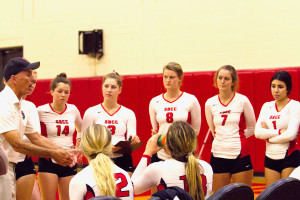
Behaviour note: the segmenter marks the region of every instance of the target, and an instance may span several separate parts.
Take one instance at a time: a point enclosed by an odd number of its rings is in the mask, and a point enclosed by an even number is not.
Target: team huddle
[[[150,137],[138,166],[134,169],[131,154],[118,153],[119,147],[114,145],[121,141],[131,141],[132,145],[140,142],[136,129],[136,118],[134,112],[118,103],[118,97],[122,90],[122,80],[119,74],[115,72],[104,75],[102,86],[103,102],[87,109],[82,119],[76,106],[68,103],[72,85],[66,74],[62,73],[51,81],[50,92],[54,101],[36,108],[34,104],[24,99],[33,92],[37,79],[36,69],[40,66],[40,62],[32,63],[20,57],[9,60],[4,70],[5,88],[0,93],[0,199],[37,199],[51,200],[56,199],[56,190],[60,199],[83,200],[102,195],[114,196],[126,200],[133,200],[135,194],[139,194],[151,189],[152,193],[175,187],[182,188],[191,199],[202,200],[209,198],[212,192],[215,192],[232,181],[251,185],[253,176],[253,168],[246,139],[253,135],[266,141],[265,164],[265,177],[267,186],[280,179],[289,176],[300,163],[300,153],[296,142],[300,121],[300,103],[288,97],[292,87],[291,75],[285,71],[277,71],[270,81],[270,88],[274,101],[266,102],[262,107],[258,120],[256,121],[253,108],[248,98],[237,92],[239,80],[235,68],[229,65],[219,68],[214,77],[214,85],[219,90],[218,94],[208,99],[205,104],[205,117],[213,137],[210,163],[203,161],[195,155],[201,124],[201,106],[194,95],[181,91],[183,76],[182,68],[178,63],[170,62],[163,69],[163,82],[166,92],[155,97],[149,102],[149,112],[152,128]],[[84,155],[90,164],[77,173],[77,163]],[[36,178],[36,172],[31,156],[39,157],[38,168],[38,184]],[[165,144],[161,147],[157,142],[160,136],[166,136]],[[76,145],[73,144],[73,135],[77,131]]]

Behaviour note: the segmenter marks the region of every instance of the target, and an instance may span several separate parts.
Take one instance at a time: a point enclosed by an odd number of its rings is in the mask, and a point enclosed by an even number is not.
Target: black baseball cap
[[[22,71],[23,71],[30,69],[34,69],[32,70],[39,68],[40,64],[40,62],[38,62],[30,63],[29,61],[22,57],[17,57],[10,60],[9,60],[4,69],[3,74],[4,77],[7,82],[13,74],[14,75],[15,75]]]

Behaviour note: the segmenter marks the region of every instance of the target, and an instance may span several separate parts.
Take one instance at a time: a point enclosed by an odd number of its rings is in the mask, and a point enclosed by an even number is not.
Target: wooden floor
[[[252,189],[254,193],[255,198],[264,190],[266,186],[265,185],[265,181],[264,177],[255,177],[253,178]],[[148,195],[146,196],[137,196],[133,199],[138,200],[147,200],[151,197]]]

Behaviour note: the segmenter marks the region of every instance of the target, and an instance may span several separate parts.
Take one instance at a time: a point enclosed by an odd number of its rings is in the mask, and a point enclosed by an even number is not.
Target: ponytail
[[[116,194],[116,186],[114,174],[113,172],[115,171],[114,167],[114,163],[110,160],[110,158],[102,153],[99,153],[96,157],[96,158],[90,161],[91,166],[93,171],[93,175],[101,195],[115,196]]]
[[[189,189],[189,193],[193,198],[195,200],[205,200],[204,192],[202,186],[202,181],[200,169],[200,165],[198,161],[193,154],[189,153],[188,156],[186,166],[185,168],[186,172],[186,177]]]

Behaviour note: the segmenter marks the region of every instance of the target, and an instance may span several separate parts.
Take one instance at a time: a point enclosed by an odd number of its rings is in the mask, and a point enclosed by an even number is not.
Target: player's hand
[[[266,123],[267,122],[262,121],[261,123],[261,127],[265,129],[268,129],[268,127]]]
[[[132,136],[130,136],[131,138],[131,144],[135,144],[140,142],[140,140],[138,136],[136,135]]]
[[[156,153],[163,148],[161,146],[160,148],[157,144],[157,141],[159,136],[163,134],[156,134],[154,135],[148,140],[145,150],[144,154],[147,155],[151,156]]]
[[[76,165],[77,161],[78,155],[81,151],[78,149],[70,149],[66,151],[72,156],[73,163],[72,161],[72,164],[68,166],[70,167],[74,167]]]
[[[286,133],[286,129],[280,129],[280,134],[284,133],[285,131]]]
[[[114,153],[119,150],[121,149],[121,147],[112,145],[112,153]]]
[[[153,135],[157,134],[157,131],[156,131],[152,129],[151,131],[151,135]]]
[[[72,155],[69,154],[66,150],[62,149],[54,149],[56,150],[52,150],[51,155],[51,156],[54,160],[57,163],[62,166],[68,166],[72,165],[73,161]]]

